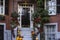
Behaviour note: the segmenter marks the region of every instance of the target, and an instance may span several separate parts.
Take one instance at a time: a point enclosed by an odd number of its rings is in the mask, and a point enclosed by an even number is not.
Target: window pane
[[[0,40],[4,40],[4,25],[0,25]]]
[[[0,14],[3,13],[3,0],[0,0]]]
[[[8,15],[9,15],[9,0],[5,0],[5,14]]]
[[[54,0],[48,0],[46,4],[47,7],[46,7],[49,12],[49,14],[56,14],[56,1]]]
[[[46,34],[47,37],[47,40],[55,40],[55,32],[54,34],[55,30],[55,25],[46,25],[47,31],[46,29],[47,33],[46,31],[47,36]]]
[[[60,0],[57,0],[57,5],[60,5]]]
[[[60,6],[57,6],[57,13],[60,13]]]
[[[60,0],[57,0],[57,11],[56,9],[57,13],[60,13],[59,9],[60,11]]]
[[[52,2],[50,1],[48,1],[48,6],[52,6]]]
[[[3,13],[3,7],[1,7],[1,13]]]

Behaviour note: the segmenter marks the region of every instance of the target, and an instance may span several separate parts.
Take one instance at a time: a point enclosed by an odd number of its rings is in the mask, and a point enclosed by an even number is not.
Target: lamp
[[[40,27],[40,24],[37,24],[38,27]]]
[[[36,40],[38,40],[38,37],[36,37]]]
[[[25,4],[25,8],[27,6],[27,2],[25,0],[24,6]]]

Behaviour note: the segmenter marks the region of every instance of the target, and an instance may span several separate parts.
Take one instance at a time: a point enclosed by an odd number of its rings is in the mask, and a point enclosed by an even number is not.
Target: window
[[[45,40],[55,40],[56,38],[56,25],[55,24],[53,25],[45,25]]]
[[[60,13],[60,0],[57,0],[57,13]]]
[[[4,25],[0,25],[0,40],[4,40]]]
[[[4,10],[5,6],[4,7],[5,3],[5,0],[0,0],[0,14],[4,15],[2,14],[4,14]]]
[[[5,15],[9,15],[9,0],[5,0]]]
[[[46,8],[48,11],[50,16],[51,15],[56,15],[56,0],[46,0]]]

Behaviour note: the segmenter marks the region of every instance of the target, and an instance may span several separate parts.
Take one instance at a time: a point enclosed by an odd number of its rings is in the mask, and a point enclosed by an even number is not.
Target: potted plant
[[[18,20],[19,14],[16,12],[12,12],[11,15],[11,22],[10,20],[11,27],[11,31],[14,38],[15,36],[14,32],[14,28],[16,28],[19,24]]]
[[[10,27],[14,28],[19,24],[18,21],[19,14],[16,12],[12,12],[11,15],[11,23],[10,21],[11,25],[14,25]]]
[[[11,17],[16,18],[20,17],[18,16],[20,15],[16,12],[12,12],[11,15]]]

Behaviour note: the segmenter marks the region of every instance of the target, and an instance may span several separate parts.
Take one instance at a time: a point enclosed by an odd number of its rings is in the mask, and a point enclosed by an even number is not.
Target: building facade
[[[19,12],[17,13],[21,16],[17,19],[19,19],[20,26],[19,27],[22,31],[21,30],[21,35],[24,36],[23,40],[27,40],[30,39],[28,40],[32,40],[31,37],[31,35],[30,34],[33,29],[32,30],[33,26],[33,21],[30,19],[32,19],[31,15],[32,17],[32,13],[34,13],[36,6],[36,0],[0,0],[0,16],[3,16],[1,17],[0,18],[0,40],[12,40],[12,39],[16,40],[16,36],[17,32],[16,34],[17,29],[15,27],[14,31],[15,29],[15,38],[12,37],[11,34],[12,36],[11,31],[11,27],[10,23],[11,19],[11,13],[14,11]],[[46,23],[44,26],[44,31],[45,29],[44,33],[45,31],[45,40],[60,40],[60,18],[59,20],[60,16],[60,0],[47,0],[49,1],[45,0],[44,1],[44,5],[45,9],[47,9],[49,13],[50,17],[50,23]],[[38,39],[40,39],[39,36]],[[30,30],[30,31],[29,32],[29,30]],[[26,35],[25,36],[25,34],[26,34]],[[28,34],[28,35],[27,36],[27,34]],[[27,39],[26,39],[26,38],[27,38]]]

